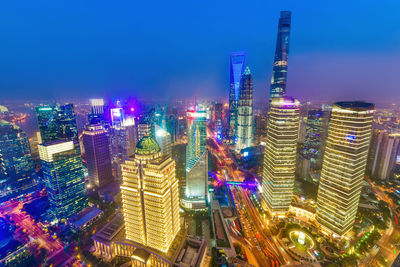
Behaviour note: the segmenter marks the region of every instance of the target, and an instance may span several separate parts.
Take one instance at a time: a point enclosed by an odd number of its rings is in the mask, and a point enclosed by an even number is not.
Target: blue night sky
[[[132,96],[149,99],[186,98],[197,96],[201,98],[227,98],[229,85],[229,52],[242,50],[247,52],[247,62],[254,76],[257,100],[266,99],[274,54],[279,11],[292,10],[292,22],[287,94],[303,100],[367,100],[377,102],[400,102],[400,1],[320,1],[243,1],[101,1],[43,1],[32,1],[2,1],[0,5],[0,99],[28,98],[47,99]]]

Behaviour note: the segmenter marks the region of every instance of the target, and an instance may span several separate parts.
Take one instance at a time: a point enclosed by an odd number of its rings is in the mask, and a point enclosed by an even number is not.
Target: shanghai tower
[[[291,11],[281,11],[279,21],[277,39],[273,68],[271,80],[270,95],[270,99],[278,97],[284,97],[286,94],[287,72],[288,63],[289,45],[289,40],[291,20]]]

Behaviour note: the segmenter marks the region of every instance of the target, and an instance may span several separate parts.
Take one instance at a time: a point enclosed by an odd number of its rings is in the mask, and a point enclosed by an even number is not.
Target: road
[[[289,263],[290,259],[287,259],[287,255],[282,253],[280,246],[276,244],[270,233],[267,223],[261,216],[257,209],[249,197],[252,193],[250,190],[240,186],[230,185],[226,187],[232,193],[233,201],[237,208],[237,216],[241,223],[243,236],[234,229],[230,229],[230,234],[242,244],[247,244],[260,266],[266,266],[266,262],[270,266],[279,266],[286,263]],[[249,172],[243,172],[232,158],[227,148],[219,144],[218,143],[214,135],[208,129],[208,137],[216,144],[209,147],[209,151],[217,158],[219,169],[219,173],[218,178],[226,182],[226,180],[239,182],[243,181],[245,177],[249,177]]]

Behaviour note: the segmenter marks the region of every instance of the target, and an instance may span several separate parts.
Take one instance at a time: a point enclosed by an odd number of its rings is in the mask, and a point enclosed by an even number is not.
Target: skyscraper
[[[0,192],[0,196],[4,196],[9,194],[13,191],[31,183],[34,170],[34,166],[28,139],[26,135],[19,127],[4,120],[0,120]]]
[[[74,214],[82,210],[87,207],[88,203],[86,195],[83,167],[80,153],[72,141],[56,140],[58,141],[50,141],[39,145],[39,152],[42,163],[42,167],[49,199],[51,211],[53,215],[58,221],[69,218]]]
[[[101,123],[104,119],[104,100],[102,99],[90,99],[91,109],[91,111],[89,115],[88,114],[88,119],[90,124],[94,124]]]
[[[288,211],[290,206],[294,187],[295,174],[299,119],[299,101],[293,98],[286,97],[282,98],[272,98],[270,105],[270,112],[268,120],[267,137],[264,156],[262,182],[263,192],[263,197],[271,215],[280,217],[285,215]]]
[[[42,142],[45,142],[57,140],[73,140],[76,146],[79,146],[77,125],[76,124],[76,116],[74,110],[73,104],[68,104],[64,105],[41,106],[36,108],[37,119]]]
[[[230,83],[229,106],[229,136],[232,141],[235,142],[237,137],[237,127],[238,105],[239,99],[241,78],[245,67],[245,60],[246,54],[243,52],[235,52],[230,54]]]
[[[326,117],[326,112],[319,110],[310,110],[307,115],[306,128],[305,138],[303,146],[302,156],[310,161],[312,168],[320,168],[322,161],[323,144],[325,139],[325,130],[327,118]]]
[[[208,171],[208,153],[206,148],[207,134],[207,115],[206,111],[197,109],[195,110],[187,112],[187,128],[188,142],[186,150],[186,192],[185,194],[186,200],[191,200],[186,203],[194,203],[187,206],[195,209],[196,207],[203,208],[205,207],[207,193]]]
[[[239,96],[238,109],[237,132],[237,141],[236,146],[238,150],[240,150],[251,146],[253,141],[253,79],[248,66],[246,68],[241,78],[240,92]]]
[[[164,156],[172,157],[171,139],[171,135],[164,129],[156,125],[155,127],[156,129],[156,138],[155,138],[160,147],[161,151]]]
[[[215,110],[214,119],[217,137],[218,136],[222,134],[223,118],[223,104],[221,103],[215,103]]]
[[[343,236],[351,230],[353,226],[358,207],[363,178],[365,173],[374,111],[374,105],[369,103],[354,101],[356,102],[338,102],[334,104],[332,108],[326,145],[323,162],[317,201],[317,220],[321,228],[322,232],[336,236]]]
[[[121,189],[126,237],[127,239],[160,251],[165,252],[169,249],[173,241],[180,229],[179,196],[178,180],[175,176],[175,163],[170,157],[162,155],[159,145],[152,137],[146,136],[139,141],[136,147],[135,155],[126,160],[122,167],[123,175],[123,182]]]
[[[280,97],[284,97],[286,94],[287,72],[288,65],[289,45],[289,41],[291,21],[291,11],[281,11],[279,20],[278,29],[276,48],[275,54],[272,74],[271,81],[270,94],[270,98]]]
[[[114,179],[115,178],[119,180],[121,179],[121,165],[128,157],[133,155],[137,141],[137,136],[135,122],[133,117],[123,118],[123,120],[121,123],[117,123],[110,128],[111,149],[112,167]]]
[[[107,132],[101,124],[88,124],[82,134],[83,138],[83,143],[85,151],[85,157],[89,175],[88,178],[90,187],[94,187],[99,188],[104,186],[110,183],[113,179],[112,175],[111,158],[109,146],[109,138]]]

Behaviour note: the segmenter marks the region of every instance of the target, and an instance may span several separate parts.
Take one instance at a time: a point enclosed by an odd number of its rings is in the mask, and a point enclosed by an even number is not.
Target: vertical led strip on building
[[[299,120],[299,101],[293,98],[285,97],[280,98],[273,98],[270,107],[270,114],[268,119],[267,138],[264,156],[262,181],[263,191],[263,197],[271,215],[280,217],[285,215],[288,211],[290,206],[294,187],[296,160]]]
[[[329,125],[328,135],[326,145],[323,161],[321,176],[317,200],[317,220],[323,232],[327,234],[332,234],[335,236],[343,236],[351,230],[353,226],[358,207],[362,184],[365,172],[371,134],[371,130],[374,111],[374,105],[369,103],[361,102],[338,102],[333,105]]]

